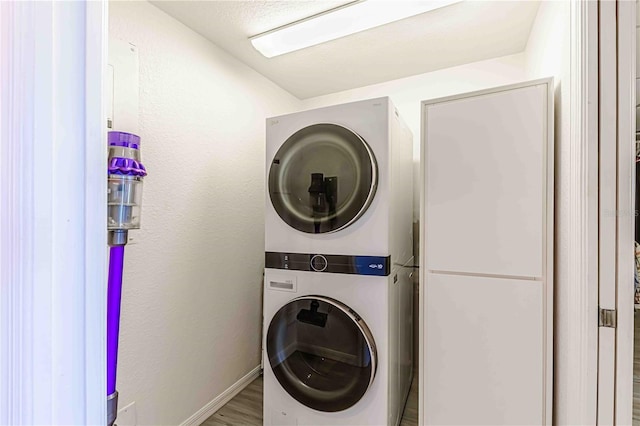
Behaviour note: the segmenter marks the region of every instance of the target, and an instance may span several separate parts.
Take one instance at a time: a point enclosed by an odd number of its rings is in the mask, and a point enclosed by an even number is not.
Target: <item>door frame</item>
[[[554,424],[596,424],[597,418],[598,330],[598,195],[598,105],[598,1],[572,0],[570,6],[570,50],[569,81],[560,82],[569,86],[569,110],[570,130],[568,144],[568,160],[560,167],[567,167],[568,194],[561,194],[557,188],[556,199],[567,196],[568,214],[564,226],[568,226],[566,247],[556,247],[556,262],[563,261],[568,265],[568,274],[564,278],[556,274],[555,288],[557,296],[555,310],[556,321],[554,389]],[[561,172],[557,166],[556,173]]]
[[[106,424],[106,289],[107,281],[106,182],[106,130],[103,107],[108,27],[107,1],[92,2],[0,2],[0,210],[0,424]]]
[[[599,236],[599,308],[615,310],[615,323],[598,327],[598,381],[597,385],[598,403],[597,424],[632,425],[633,405],[634,281],[635,172],[635,110],[636,2],[619,1],[613,2],[599,1],[599,82],[600,86],[599,121]]]
[[[598,138],[599,150],[598,167],[599,185],[598,202],[599,206],[598,219],[598,304],[600,309],[616,310],[616,255],[618,215],[613,213],[617,208],[617,129],[617,104],[618,100],[617,85],[617,43],[618,29],[617,20],[618,8],[617,2],[601,1],[598,4],[598,24],[599,28],[598,39],[599,87],[599,121]],[[615,357],[616,329],[609,327],[598,327],[598,385],[597,424],[615,425],[615,377],[616,362]]]
[[[617,1],[617,96],[617,188],[601,188],[601,190],[615,191],[617,198],[616,219],[617,217],[616,280],[600,284],[615,286],[616,308],[617,316],[615,354],[615,424],[632,425],[633,403],[634,314],[634,293],[635,243],[634,245],[635,209],[635,121],[636,49],[637,3],[633,1]]]

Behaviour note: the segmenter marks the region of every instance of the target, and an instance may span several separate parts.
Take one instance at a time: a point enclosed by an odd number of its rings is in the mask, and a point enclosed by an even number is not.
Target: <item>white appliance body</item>
[[[263,346],[264,387],[264,425],[398,425],[409,389],[412,375],[412,306],[413,224],[412,135],[388,98],[378,98],[275,117],[267,120],[264,313]]]
[[[391,262],[403,264],[412,254],[412,169],[412,134],[399,116],[391,101],[385,97],[295,113],[267,119],[266,126],[266,169],[267,177],[265,223],[265,248],[266,252],[313,253],[348,255],[391,256]],[[342,173],[353,164],[354,159],[345,159],[342,169],[330,171],[333,162],[326,153],[331,150],[319,151],[316,156],[311,148],[298,154],[289,154],[290,161],[307,173],[301,176],[293,176],[288,184],[279,185],[276,169],[290,168],[290,164],[277,164],[287,156],[281,149],[286,142],[307,129],[306,139],[311,147],[315,142],[313,127],[323,124],[334,125],[345,129],[364,141],[375,161],[375,187],[369,204],[348,224],[334,231],[318,233],[304,232],[293,227],[275,209],[272,197],[276,194],[287,193],[283,209],[287,209],[293,199],[293,203],[305,203],[312,185],[309,173],[318,172],[325,176]],[[354,150],[352,146],[344,147],[340,146],[330,153]],[[346,191],[339,186],[345,184],[345,178],[340,178],[338,190],[341,197]],[[302,215],[310,215],[310,208],[301,204]],[[290,143],[293,151],[304,143]],[[305,169],[301,164],[305,162],[317,162]],[[297,186],[297,195],[290,194],[291,186]],[[367,188],[366,183],[359,182],[365,192]],[[362,165],[364,169],[368,160],[364,159]]]
[[[398,425],[412,379],[412,311],[412,292],[411,267],[396,267],[389,276],[370,276],[270,269],[265,269],[263,351],[264,381],[264,425]],[[302,404],[285,389],[276,376],[272,367],[282,356],[276,351],[269,352],[269,329],[276,330],[290,325],[274,322],[274,318],[283,307],[301,296],[329,297],[350,308],[365,323],[373,338],[375,349],[374,359],[375,375],[364,395],[354,404],[346,409],[334,412],[319,411]],[[313,329],[323,331],[316,326],[307,326],[305,334],[298,339],[305,340],[305,349],[313,345]],[[295,336],[284,338],[278,339],[285,341],[288,348],[297,346]],[[328,328],[336,309],[318,309],[330,312],[327,321]],[[307,373],[303,372],[301,382],[306,379]]]

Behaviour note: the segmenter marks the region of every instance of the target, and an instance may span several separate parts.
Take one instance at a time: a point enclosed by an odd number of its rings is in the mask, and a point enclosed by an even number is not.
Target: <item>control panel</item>
[[[265,268],[297,270],[304,271],[338,273],[364,275],[385,276],[390,275],[390,256],[358,256],[314,254],[267,252],[265,254]]]

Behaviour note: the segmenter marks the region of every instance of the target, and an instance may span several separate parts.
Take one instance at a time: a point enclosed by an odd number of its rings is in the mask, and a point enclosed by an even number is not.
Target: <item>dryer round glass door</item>
[[[336,231],[348,226],[358,219],[366,210],[372,202],[377,186],[377,165],[372,151],[366,142],[354,132],[342,126],[326,123],[313,125],[299,130],[286,140],[273,158],[269,173],[269,191],[271,202],[279,216],[292,227],[305,233],[323,233]]]
[[[319,411],[330,412],[342,411],[356,404],[369,389],[375,376],[377,363],[376,347],[370,330],[361,318],[347,306],[330,298],[319,296],[305,296],[291,301],[281,308],[271,320],[267,333],[266,348],[270,366],[281,386],[295,399],[306,406]]]

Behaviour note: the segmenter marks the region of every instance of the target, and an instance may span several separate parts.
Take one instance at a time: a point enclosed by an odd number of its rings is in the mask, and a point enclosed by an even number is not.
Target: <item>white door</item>
[[[600,311],[598,339],[598,425],[632,425],[633,403],[634,249],[634,211],[635,151],[634,137],[635,129],[635,77],[636,3],[631,1],[619,1],[615,2],[599,1],[599,10],[599,210],[598,215],[599,237],[598,251],[599,265],[599,303]]]

